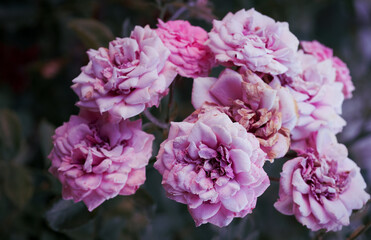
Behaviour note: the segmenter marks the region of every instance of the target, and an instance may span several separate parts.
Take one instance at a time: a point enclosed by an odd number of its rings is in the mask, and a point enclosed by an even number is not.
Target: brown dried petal
[[[266,139],[261,138],[257,137],[259,141],[261,146],[265,147],[269,148],[267,147],[272,147],[273,145],[277,143],[278,139],[278,134],[275,134],[270,137]]]
[[[198,109],[197,109],[189,116],[184,120],[186,122],[193,123],[197,122],[198,118],[207,112],[211,110],[216,109],[220,111],[220,112],[227,113],[229,108],[228,107],[224,107],[216,104],[214,103],[206,102]]]
[[[273,159],[283,157],[287,152],[289,148],[290,144],[290,131],[286,128],[282,127],[275,136],[279,137],[278,138],[273,146],[269,147],[262,147],[263,151],[265,151],[267,154],[267,158],[269,159]]]
[[[265,124],[272,118],[272,112],[271,112],[266,109],[259,109],[257,112],[258,117],[259,117],[257,121],[251,126],[256,129],[263,126]]]
[[[282,120],[281,113],[279,112],[277,113],[275,113],[271,119],[262,127],[256,130],[256,134],[254,135],[264,138],[266,138],[272,135],[272,134],[276,134],[281,127],[282,125]]]
[[[263,92],[263,88],[259,84],[255,84],[244,82],[242,82],[243,100],[245,103],[249,103],[250,107],[254,110],[257,110],[259,106]]]
[[[290,139],[290,130],[284,127],[281,127],[278,132],[279,132],[279,134],[283,135],[285,137]]]

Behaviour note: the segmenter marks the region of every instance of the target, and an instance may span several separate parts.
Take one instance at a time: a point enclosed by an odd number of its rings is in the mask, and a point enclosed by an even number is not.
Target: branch
[[[180,17],[180,15],[186,11],[187,9],[188,8],[184,6],[182,7],[176,11],[173,15],[169,20],[173,21],[174,20],[175,20]]]
[[[360,226],[353,232],[352,233],[347,239],[348,240],[353,240],[355,239],[367,230],[371,225],[371,221],[366,224],[367,225],[362,225]]]
[[[269,179],[270,181],[279,182],[279,178],[274,177],[270,177],[269,175]]]
[[[177,75],[171,84],[169,88],[170,89],[169,93],[169,97],[168,104],[167,112],[165,120],[167,122],[171,121],[170,120],[170,113],[173,103],[174,97],[175,83],[176,81],[181,79],[182,77],[179,75]]]
[[[163,129],[167,129],[169,128],[169,124],[167,123],[160,122],[159,120],[150,113],[148,109],[145,109],[147,110],[143,110],[145,111],[143,112],[147,119],[152,122],[152,123],[158,127]]]

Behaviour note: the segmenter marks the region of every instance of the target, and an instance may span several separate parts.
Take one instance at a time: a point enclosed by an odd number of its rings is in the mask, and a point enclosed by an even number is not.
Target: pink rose
[[[247,132],[240,124],[232,122],[229,117],[215,108],[192,117],[195,122],[186,122],[172,123],[168,138],[162,143],[154,166],[163,176],[162,184],[166,191],[168,197],[178,202],[186,204],[197,226],[208,222],[221,227],[228,225],[235,217],[244,217],[254,209],[258,198],[266,189],[269,185],[269,179],[263,168],[266,154],[260,149],[258,141],[253,134]]]
[[[332,59],[333,55],[333,50],[323,45],[317,41],[311,41],[313,42],[305,41],[301,41],[300,44],[302,47],[305,53],[310,54],[317,58],[318,61],[323,61],[328,59]]]
[[[294,215],[298,221],[312,230],[326,229],[328,231],[337,231],[341,229],[343,225],[348,225],[350,216],[353,209],[361,209],[369,199],[369,195],[364,191],[366,184],[360,173],[359,167],[351,160],[347,156],[347,151],[344,145],[338,144],[335,136],[329,130],[320,130],[312,141],[314,150],[306,149],[302,149],[300,156],[286,162],[283,167],[280,180],[279,199],[274,205],[277,210],[286,215]]]
[[[102,113],[107,112],[119,119],[123,118],[126,119],[141,113],[146,107],[150,107],[154,105],[158,106],[161,97],[167,94],[169,85],[173,80],[176,74],[175,70],[167,60],[170,52],[164,45],[154,30],[152,30],[147,26],[144,28],[136,26],[133,31],[130,38],[119,38],[109,43],[109,49],[103,48],[88,51],[90,61],[87,66],[82,68],[82,72],[78,77],[73,80],[74,84],[72,87],[80,99],[76,106],[96,112]]]
[[[283,157],[289,149],[290,143],[290,132],[295,126],[298,117],[296,103],[287,88],[282,87],[279,80],[274,80],[268,86],[259,76],[248,70],[244,70],[242,74],[226,68],[220,75],[218,79],[209,77],[207,78],[198,78],[194,80],[194,84],[192,92],[192,103],[196,109],[206,102],[213,103],[227,107],[226,113],[230,116],[232,120],[241,124],[249,132],[253,133],[258,139],[261,145],[262,150],[267,153],[268,159]]]
[[[213,20],[213,27],[209,34],[209,38],[207,44],[215,55],[217,61],[228,66],[244,66],[253,71],[268,73],[273,75],[282,74],[289,70],[296,72],[298,68],[295,55],[299,44],[298,40],[289,30],[287,22],[276,22],[271,18],[261,14],[253,9],[247,10],[243,9],[234,14],[228,13],[221,21]]]
[[[348,99],[352,97],[352,93],[355,89],[350,74],[350,72],[346,64],[339,58],[335,56],[335,57],[332,58],[333,64],[333,66],[336,70],[336,81],[342,83],[343,83],[343,87],[342,91],[346,99]]]
[[[171,55],[168,57],[170,62],[177,66],[177,71],[181,76],[193,78],[202,76],[206,76],[209,74],[210,70],[214,64],[214,56],[208,47],[204,45],[205,41],[208,39],[208,35],[205,30],[199,27],[193,26],[187,21],[180,20],[164,22],[159,20],[158,28],[156,31],[166,47],[171,51]]]
[[[317,41],[307,42],[309,41],[301,41],[301,45],[305,53],[310,54],[316,57],[320,62],[328,59],[332,61],[332,66],[336,71],[336,81],[342,83],[343,85],[342,91],[346,99],[352,98],[352,92],[355,88],[351,79],[350,73],[348,68],[346,64],[342,60],[337,57],[334,57],[332,49],[328,48]]]
[[[133,194],[145,180],[145,168],[152,153],[152,143],[155,137],[142,131],[140,120],[131,122],[127,120],[123,120],[118,123],[110,121],[110,116],[104,115],[100,119],[91,118],[91,115],[86,117],[78,116],[72,116],[68,122],[57,128],[53,137],[54,147],[49,156],[52,164],[49,170],[53,175],[59,179],[63,186],[63,190],[62,195],[64,199],[72,199],[76,202],[83,201],[91,212],[103,202],[118,195],[128,195]]]
[[[291,77],[275,76],[274,78],[280,78],[281,83],[288,89],[298,104],[299,118],[296,126],[291,132],[292,141],[294,142],[304,140],[314,133],[318,131],[322,128],[329,128],[334,134],[339,133],[346,124],[345,120],[340,116],[342,109],[342,104],[345,96],[342,93],[342,84],[335,81],[335,71],[330,60],[326,60],[319,62],[313,55],[305,54],[301,51],[298,52],[298,59],[302,67],[302,73],[290,78]]]

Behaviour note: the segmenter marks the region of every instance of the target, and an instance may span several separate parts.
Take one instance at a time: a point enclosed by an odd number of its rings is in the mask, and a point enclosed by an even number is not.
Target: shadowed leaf
[[[46,214],[46,218],[51,228],[56,231],[60,231],[77,228],[89,222],[95,215],[94,213],[88,211],[85,205],[81,202],[75,203],[71,200],[67,201],[68,200],[61,200],[55,204]]]
[[[69,27],[75,31],[78,36],[87,48],[97,49],[101,47],[107,46],[108,42],[114,39],[114,36],[108,27],[96,20],[92,19],[76,19],[69,22]]]
[[[42,120],[39,126],[39,130],[40,144],[41,150],[47,165],[49,165],[50,164],[48,159],[47,158],[47,157],[52,149],[53,145],[52,137],[54,133],[55,129],[55,127],[51,124],[45,120]]]
[[[20,122],[17,115],[11,111],[6,109],[0,110],[0,160],[6,160],[8,161],[14,159],[20,150],[22,138],[21,135],[21,127]]]

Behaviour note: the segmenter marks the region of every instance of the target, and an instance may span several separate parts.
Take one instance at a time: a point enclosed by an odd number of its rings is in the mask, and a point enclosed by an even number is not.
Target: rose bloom
[[[303,141],[313,133],[317,132],[322,128],[329,128],[334,134],[339,133],[346,124],[344,120],[340,115],[342,111],[342,104],[345,96],[342,93],[342,84],[335,81],[335,71],[330,60],[326,60],[319,62],[313,55],[305,54],[301,49],[298,53],[298,59],[302,67],[302,72],[292,77],[288,77],[283,75],[279,76],[274,76],[274,79],[279,78],[283,86],[287,88],[295,99],[297,103],[299,114],[299,118],[296,126],[291,132],[291,139],[294,143],[299,141]]]
[[[78,77],[73,80],[74,84],[72,87],[81,100],[76,104],[81,108],[102,113],[107,112],[119,119],[123,118],[126,119],[141,113],[146,107],[150,107],[154,105],[158,106],[161,97],[167,94],[169,86],[175,77],[176,73],[175,70],[167,60],[170,52],[163,44],[161,40],[154,31],[147,26],[144,28],[137,26],[132,32],[130,38],[119,38],[109,43],[109,48],[100,48],[97,50],[89,50],[88,53],[90,61],[87,66],[82,68],[82,72]]]
[[[214,108],[207,111],[200,111],[195,113],[190,122],[185,121],[171,124],[168,139],[162,143],[154,166],[163,176],[162,184],[169,198],[188,205],[188,209],[197,226],[208,222],[221,227],[228,225],[236,217],[244,217],[254,209],[258,198],[266,189],[269,185],[269,179],[263,168],[266,154],[260,149],[258,141],[253,134],[247,132],[240,124],[232,122],[227,115]]]
[[[220,74],[219,78],[214,78],[210,77],[204,78],[195,78],[192,93],[192,103],[196,109],[206,102],[228,107],[223,111],[228,114],[232,120],[241,124],[249,132],[253,133],[258,139],[262,148],[267,154],[268,159],[283,157],[289,149],[290,143],[290,132],[296,124],[298,118],[297,111],[296,102],[287,89],[281,86],[280,81],[276,79],[268,85],[257,75],[249,70],[245,69],[240,73],[227,69]]]
[[[346,99],[352,98],[352,92],[355,88],[352,81],[349,70],[346,64],[339,58],[333,55],[333,50],[316,41],[308,42],[310,41],[301,41],[301,45],[305,53],[310,54],[316,57],[318,61],[323,61],[328,59],[332,62],[332,66],[336,71],[336,81],[342,83],[343,85],[342,91]]]
[[[209,74],[210,70],[214,64],[214,56],[208,47],[203,43],[208,39],[208,35],[206,31],[199,27],[193,26],[187,21],[180,20],[164,22],[159,20],[158,28],[156,31],[166,47],[171,51],[171,55],[169,57],[169,61],[177,67],[177,71],[181,76],[193,78],[202,76],[206,76]]]
[[[135,121],[123,120],[118,123],[110,121],[110,116],[104,115],[98,119],[92,114],[82,114],[83,116],[71,116],[70,120],[57,129],[53,138],[54,147],[49,156],[52,164],[49,170],[53,175],[59,179],[63,187],[62,195],[65,200],[72,199],[76,202],[83,201],[87,206],[89,211],[93,210],[106,200],[114,197],[118,195],[129,195],[134,193],[145,180],[145,168],[152,153],[152,143],[155,138],[151,135],[146,133],[141,130],[141,120]]]
[[[328,231],[338,231],[345,225],[349,225],[349,218],[353,210],[362,208],[369,199],[369,195],[364,191],[366,184],[360,173],[359,167],[351,160],[347,156],[347,151],[344,145],[338,144],[335,136],[329,130],[321,129],[312,142],[312,150],[307,148],[302,150],[297,158],[288,161],[284,164],[280,180],[279,199],[274,205],[277,210],[286,215],[294,215],[298,221],[312,230],[326,229]]]
[[[284,73],[288,71],[296,72],[299,67],[296,62],[296,53],[299,43],[298,39],[290,32],[287,22],[275,22],[273,19],[258,12],[253,9],[247,10],[242,9],[234,14],[228,13],[221,21],[213,20],[213,27],[209,34],[209,38],[207,44],[215,55],[217,61],[227,66],[244,66],[255,72],[255,71],[275,75]]]

